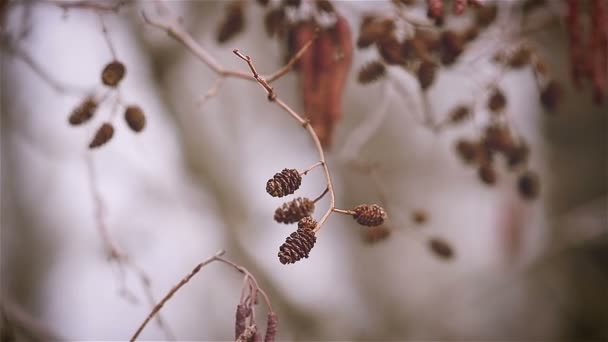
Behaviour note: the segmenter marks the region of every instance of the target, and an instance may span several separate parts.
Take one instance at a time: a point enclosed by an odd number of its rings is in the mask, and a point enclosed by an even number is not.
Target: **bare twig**
[[[323,162],[320,161],[313,164],[301,172],[299,173],[302,175],[306,175],[311,171],[317,167],[323,165]]]
[[[203,106],[209,99],[217,95],[223,83],[224,77],[219,77],[214,84],[205,94],[202,98],[197,101],[197,105],[199,108]]]
[[[113,44],[109,36],[109,35],[105,21],[102,13],[98,13],[98,16],[102,30],[103,35],[107,45],[111,53],[113,59],[116,60],[117,58],[117,54]]]

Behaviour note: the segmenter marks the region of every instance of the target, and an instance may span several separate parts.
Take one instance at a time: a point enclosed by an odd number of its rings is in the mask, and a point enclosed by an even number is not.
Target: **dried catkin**
[[[74,109],[69,117],[69,123],[72,125],[79,125],[85,123],[93,117],[98,105],[97,101],[93,97],[88,97]]]
[[[382,62],[378,61],[373,61],[363,65],[358,74],[358,82],[362,84],[366,84],[371,83],[385,76],[386,72],[386,67]]]
[[[307,198],[299,197],[291,201],[285,203],[280,207],[275,210],[274,220],[280,223],[291,224],[299,221],[303,218],[310,215],[314,212],[315,206],[314,202]]]
[[[301,185],[302,177],[296,169],[284,169],[280,172],[275,174],[272,178],[267,181],[266,188],[267,193],[274,197],[283,197],[287,195],[293,194]]]
[[[119,83],[124,77],[126,73],[126,69],[123,63],[115,60],[106,65],[102,72],[101,76],[103,84],[112,87],[116,87]]]
[[[248,306],[244,304],[238,304],[237,307],[235,317],[235,339],[237,339],[242,335],[246,328],[246,322],[247,316],[248,318],[251,313],[251,308]]]
[[[315,233],[310,229],[304,228],[300,228],[287,237],[285,243],[280,247],[278,255],[279,259],[282,264],[287,264],[294,263],[303,258],[307,258],[316,241]]]
[[[105,144],[112,138],[114,133],[114,129],[112,125],[109,123],[103,123],[102,125],[97,131],[93,139],[89,145],[89,148],[96,148]]]
[[[125,111],[124,116],[128,126],[135,132],[140,132],[144,129],[146,122],[146,118],[144,113],[139,106],[128,106]]]
[[[359,205],[353,209],[354,212],[353,217],[359,224],[367,226],[378,226],[382,224],[386,219],[387,215],[383,208],[375,204],[363,204]]]
[[[268,312],[267,319],[267,325],[264,340],[264,342],[273,342],[275,341],[278,330],[278,316],[273,312]]]

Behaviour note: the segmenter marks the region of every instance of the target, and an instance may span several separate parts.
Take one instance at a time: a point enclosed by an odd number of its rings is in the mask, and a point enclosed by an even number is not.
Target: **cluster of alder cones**
[[[75,126],[81,125],[92,119],[101,103],[107,99],[107,94],[101,99],[94,96],[87,96],[71,113],[68,119],[69,124]],[[110,88],[110,92],[114,91],[126,74],[126,68],[123,63],[115,60],[105,66],[101,74],[101,80],[104,85]],[[142,131],[145,127],[146,123],[146,118],[142,109],[136,105],[129,105],[125,107],[124,118],[127,125],[132,131],[137,133]],[[110,121],[105,121],[97,130],[93,138],[88,146],[91,149],[97,148],[107,143],[114,135],[114,127]]]
[[[280,246],[278,255],[279,261],[283,264],[294,263],[304,258],[308,258],[310,252],[316,242],[316,232],[320,227],[315,219],[311,216],[315,209],[315,203],[323,196],[314,201],[303,197],[299,197],[283,204],[275,210],[274,219],[279,223],[292,224],[297,222],[298,228],[286,240],[284,244]],[[274,197],[282,197],[293,194],[300,187],[302,180],[302,173],[295,169],[283,169],[266,182],[266,192]],[[358,224],[370,227],[380,226],[387,219],[387,215],[383,208],[375,204],[361,204],[350,210],[340,210],[339,212],[352,216]]]

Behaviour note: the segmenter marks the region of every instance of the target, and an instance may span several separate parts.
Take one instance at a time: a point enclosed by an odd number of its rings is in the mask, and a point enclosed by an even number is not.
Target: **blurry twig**
[[[1,296],[0,307],[0,313],[5,321],[4,324],[8,324],[18,329],[33,340],[36,341],[52,341],[65,340],[56,333],[49,327],[44,324],[31,315],[16,303],[10,300],[6,294],[2,292]],[[8,327],[1,327],[4,329],[8,329]]]

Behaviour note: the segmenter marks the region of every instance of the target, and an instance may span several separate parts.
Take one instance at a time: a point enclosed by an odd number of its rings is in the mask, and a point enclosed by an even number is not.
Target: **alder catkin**
[[[315,233],[311,229],[305,228],[299,228],[298,230],[292,233],[280,247],[278,255],[279,261],[283,264],[289,264],[294,263],[303,258],[307,258],[316,241]]]
[[[124,116],[128,126],[135,132],[140,132],[144,129],[146,122],[146,118],[144,113],[139,106],[132,105],[127,107],[125,111]]]
[[[97,131],[93,139],[89,145],[89,148],[93,149],[101,146],[105,144],[112,138],[114,133],[114,129],[112,125],[109,123],[103,123],[102,125]]]
[[[79,125],[84,123],[88,121],[93,117],[98,105],[97,101],[92,97],[87,97],[73,110],[68,120],[70,125]]]
[[[246,328],[246,321],[247,317],[251,314],[251,309],[250,307],[245,305],[246,304],[238,304],[237,307],[235,315],[235,339],[237,339],[242,335]]]
[[[283,197],[287,195],[293,194],[301,185],[302,177],[296,169],[284,169],[280,172],[275,174],[272,178],[267,181],[266,188],[267,193],[274,197]]]
[[[246,327],[242,334],[241,334],[237,337],[236,342],[253,342],[257,332],[257,328],[255,324]]]
[[[264,342],[273,342],[275,341],[278,330],[278,318],[277,314],[271,311],[272,312],[268,312],[267,317],[267,325],[265,334],[264,338]]]
[[[299,197],[291,201],[285,203],[280,207],[275,210],[274,220],[280,223],[291,224],[299,221],[303,218],[310,215],[314,212],[315,206],[314,202],[307,198]]]
[[[116,87],[119,83],[124,77],[126,73],[126,69],[123,63],[115,60],[106,65],[102,72],[101,77],[103,84],[112,87]]]
[[[387,219],[387,215],[383,208],[376,204],[361,204],[353,209],[354,212],[353,217],[359,224],[372,227],[381,225]]]
[[[374,82],[386,75],[386,67],[382,62],[378,61],[373,61],[363,65],[358,74],[358,82],[362,84],[368,84]]]

